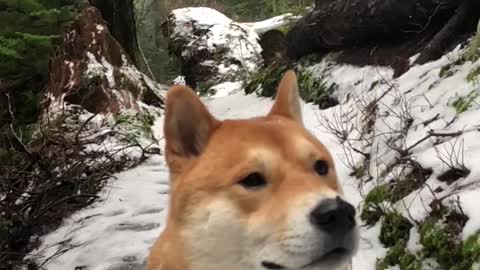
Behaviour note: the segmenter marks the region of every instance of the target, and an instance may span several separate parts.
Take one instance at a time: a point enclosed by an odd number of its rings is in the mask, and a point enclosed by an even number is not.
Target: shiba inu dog
[[[191,89],[184,86],[175,86],[167,93],[164,130],[166,142],[166,159],[171,175],[171,188],[170,207],[165,229],[152,248],[148,261],[147,270],[269,270],[274,269],[297,270],[347,270],[358,245],[358,230],[355,219],[355,208],[343,199],[332,158],[326,148],[303,127],[296,74],[290,70],[284,76],[280,83],[273,107],[266,116],[251,119],[219,121],[213,117]]]

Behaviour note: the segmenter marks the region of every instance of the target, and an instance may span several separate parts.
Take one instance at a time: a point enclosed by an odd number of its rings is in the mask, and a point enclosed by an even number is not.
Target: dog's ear
[[[269,114],[270,115],[280,115],[294,120],[301,124],[303,123],[302,116],[300,99],[298,86],[297,77],[294,71],[290,70],[286,72],[281,81],[278,88],[274,104]]]
[[[213,131],[219,123],[210,113],[193,90],[185,86],[174,86],[167,92],[165,113],[164,132],[166,143],[165,147],[166,151],[166,159],[171,172],[174,175],[181,173],[188,164],[194,159],[201,154],[206,146]]]

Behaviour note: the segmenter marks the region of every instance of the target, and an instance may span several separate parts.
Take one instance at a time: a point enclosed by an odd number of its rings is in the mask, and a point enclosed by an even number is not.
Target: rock
[[[77,105],[94,114],[105,114],[109,113],[116,115],[121,111],[128,110],[139,111],[138,101],[159,107],[163,106],[162,86],[152,81],[134,66],[123,49],[110,33],[99,11],[93,7],[86,7],[73,25],[71,30],[65,35],[62,43],[50,61],[50,75],[42,105],[43,111],[49,114],[63,108],[65,103]]]
[[[262,50],[258,42],[258,35],[251,27],[235,22],[216,10],[202,7],[196,8],[186,8],[173,10],[163,25],[164,34],[168,39],[169,52],[179,59],[182,75],[185,76],[186,83],[194,88],[214,85],[224,81],[233,81],[255,70],[262,62],[261,54]]]

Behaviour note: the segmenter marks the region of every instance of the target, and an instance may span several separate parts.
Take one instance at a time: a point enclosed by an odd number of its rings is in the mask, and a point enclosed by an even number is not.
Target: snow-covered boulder
[[[178,58],[181,64],[182,72],[186,79],[186,83],[194,87],[212,86],[224,81],[233,81],[255,70],[262,62],[261,54],[262,50],[258,42],[258,35],[254,28],[235,22],[221,13],[211,8],[199,7],[195,8],[185,8],[173,10],[164,24],[164,34],[169,38],[169,51]]]

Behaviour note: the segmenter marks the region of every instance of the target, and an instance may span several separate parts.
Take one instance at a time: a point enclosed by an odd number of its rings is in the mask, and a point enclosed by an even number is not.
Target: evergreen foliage
[[[6,112],[8,99],[6,93],[10,94],[10,99],[16,122],[20,124],[27,124],[37,121],[38,95],[46,81],[48,73],[48,59],[55,45],[60,39],[62,31],[73,19],[75,15],[75,0],[0,0],[0,57],[0,111],[0,127],[13,120],[10,114]]]

